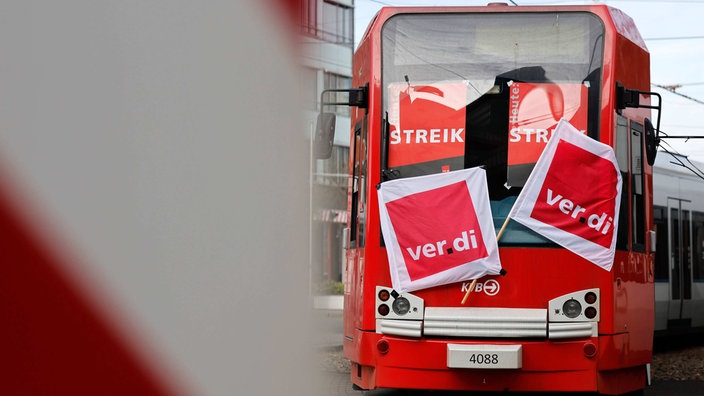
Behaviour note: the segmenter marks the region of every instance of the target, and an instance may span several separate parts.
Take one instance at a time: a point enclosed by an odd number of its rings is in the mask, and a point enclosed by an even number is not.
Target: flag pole
[[[497,242],[499,241],[507,226],[510,220],[510,218],[508,215],[502,226],[497,234],[496,238]]]
[[[463,299],[462,300],[462,304],[465,304],[470,294],[474,288],[477,281],[476,277],[475,279],[473,279]]]
[[[472,282],[467,290],[467,291],[461,302],[464,305],[468,299],[468,298],[476,285],[477,279],[473,279]],[[502,226],[497,234],[496,238],[497,242],[498,244],[498,242],[505,230],[510,220],[510,216],[507,216]]]

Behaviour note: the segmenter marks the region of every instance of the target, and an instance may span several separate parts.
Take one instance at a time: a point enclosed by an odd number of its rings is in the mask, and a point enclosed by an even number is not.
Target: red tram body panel
[[[353,86],[368,86],[368,107],[352,109],[349,197],[350,231],[345,265],[344,326],[344,354],[352,362],[351,381],[362,389],[392,388],[535,391],[594,391],[615,395],[645,387],[653,340],[652,168],[645,159],[643,126],[651,115],[649,108],[620,106],[618,87],[645,92],[650,88],[649,54],[632,20],[618,10],[604,5],[516,7],[492,5],[484,7],[384,7],[370,24],[353,58]],[[506,124],[506,80],[539,87],[532,100],[551,100],[551,87],[583,86],[582,119],[587,135],[614,148],[623,179],[618,241],[614,264],[609,272],[561,247],[519,229],[499,242],[501,263],[507,275],[480,278],[466,305],[460,304],[470,282],[461,282],[405,293],[421,307],[412,321],[382,319],[377,312],[379,289],[392,289],[388,260],[381,233],[376,186],[388,178],[434,173],[477,165],[485,165],[491,182],[498,186],[507,180],[506,139],[511,139]],[[402,86],[446,87],[461,83],[469,87],[465,107],[458,110],[467,119],[455,131],[461,155],[436,150],[438,160],[424,158],[421,164],[404,164],[393,158],[396,143],[443,145],[453,143],[452,130],[422,136],[392,129],[399,110],[395,106],[403,106]],[[581,298],[585,291],[595,291],[597,318],[564,324],[552,320],[551,307],[567,298]],[[517,362],[510,368],[473,367],[450,367],[449,356],[463,356],[464,350],[475,351],[488,346],[487,360],[503,358],[503,351]],[[493,211],[512,195],[498,188],[490,189]],[[443,330],[450,319],[459,333]],[[640,104],[650,104],[648,95],[639,94]],[[498,228],[505,215],[493,212]],[[472,359],[485,359],[481,352]],[[568,111],[560,107],[558,116]]]

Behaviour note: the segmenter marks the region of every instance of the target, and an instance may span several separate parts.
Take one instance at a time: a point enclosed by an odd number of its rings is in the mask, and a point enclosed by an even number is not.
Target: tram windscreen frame
[[[502,225],[522,186],[508,184],[509,107],[511,84],[518,82],[544,88],[584,85],[587,92],[585,131],[592,138],[599,139],[600,82],[603,62],[604,24],[596,15],[586,12],[536,12],[532,13],[444,13],[398,14],[389,19],[382,28],[382,97],[384,125],[391,128],[384,144],[382,158],[386,158],[382,175],[384,179],[416,176],[478,166],[486,170],[493,217],[497,229]],[[412,135],[410,130],[394,130],[394,125],[399,123],[405,95],[407,104],[435,91],[457,92],[458,85],[460,90],[459,99],[448,105],[458,112],[453,128],[428,129],[424,136]],[[511,222],[500,242],[504,245],[536,245],[553,246],[549,241],[515,222]],[[394,143],[425,143],[439,153],[435,157],[423,148],[424,155],[405,154],[406,158],[401,158]],[[457,133],[461,127],[464,131],[461,140]],[[416,108],[415,114],[424,113]]]

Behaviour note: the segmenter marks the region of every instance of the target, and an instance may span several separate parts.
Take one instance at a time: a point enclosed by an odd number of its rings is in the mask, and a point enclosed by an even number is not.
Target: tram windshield
[[[386,21],[382,31],[382,51],[384,124],[386,131],[383,153],[384,179],[423,175],[479,166],[486,170],[495,224],[501,225],[559,120],[566,117],[578,130],[598,139],[600,81],[603,59],[604,25],[594,14],[583,13],[555,13],[399,14]],[[547,241],[513,222],[502,239],[502,244],[543,244]]]

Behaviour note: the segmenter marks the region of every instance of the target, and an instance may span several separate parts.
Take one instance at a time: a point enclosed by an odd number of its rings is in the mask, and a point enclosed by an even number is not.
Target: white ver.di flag
[[[617,160],[612,148],[581,133],[563,118],[558,125],[517,199],[509,216],[513,219],[608,271],[613,264],[617,234],[622,180]]]
[[[498,249],[489,201],[485,171],[479,167],[449,172],[382,182],[378,190],[379,205],[382,231],[386,245],[393,288],[400,292],[412,291],[497,274],[501,271]]]

